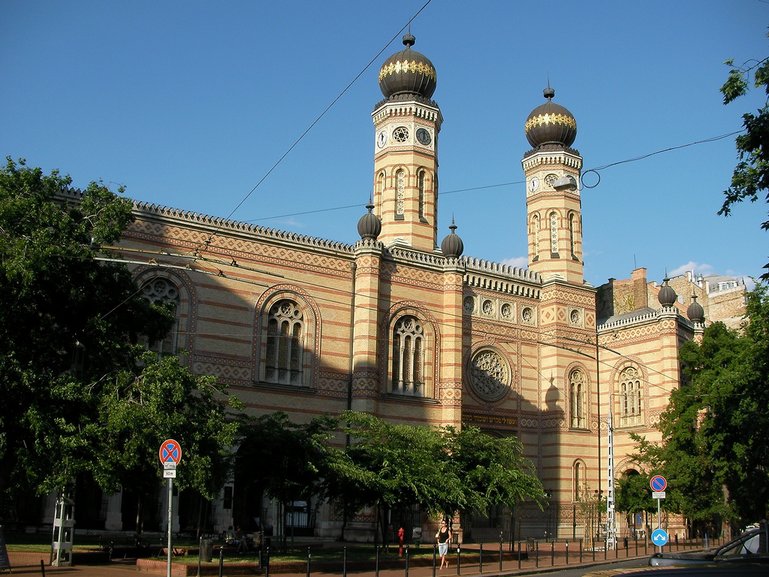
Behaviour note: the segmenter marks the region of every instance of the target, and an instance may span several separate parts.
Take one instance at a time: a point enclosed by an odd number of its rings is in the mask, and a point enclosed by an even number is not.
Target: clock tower
[[[525,124],[526,137],[533,148],[524,155],[522,163],[526,179],[527,217],[529,268],[540,274],[545,281],[556,279],[579,284],[583,283],[583,257],[580,177],[582,165],[582,158],[577,150],[570,148],[576,137],[577,127],[575,117],[565,108],[551,101],[556,93],[549,87],[543,92],[547,102],[534,109],[529,115]]]
[[[374,178],[373,201],[375,214],[379,217],[382,227],[378,239],[387,245],[404,245],[416,250],[433,252],[437,247],[437,199],[438,191],[437,168],[437,146],[442,117],[439,107],[431,98],[436,86],[436,70],[428,58],[411,48],[415,42],[414,36],[408,34],[403,37],[405,49],[389,57],[379,70],[379,86],[385,98],[375,108],[372,114],[375,132]]]

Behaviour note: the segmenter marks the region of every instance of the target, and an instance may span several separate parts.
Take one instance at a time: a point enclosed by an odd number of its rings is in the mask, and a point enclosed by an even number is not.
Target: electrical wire
[[[580,181],[583,188],[588,189],[596,188],[601,182],[601,171],[620,165],[644,160],[653,156],[693,146],[714,142],[743,133],[744,129],[736,131],[658,150],[638,156],[613,162],[585,170],[580,176]],[[243,221],[251,223],[287,218],[297,216],[344,210],[362,207],[361,202],[353,205],[345,205],[263,217]],[[524,184],[523,180],[514,181],[471,187],[439,192],[437,196],[444,196],[466,192],[477,191]],[[586,175],[595,175],[595,182],[585,182]]]
[[[586,170],[581,174],[580,178],[582,186],[589,189],[597,187],[600,182],[600,171],[619,165],[643,160],[656,155],[697,145],[721,140],[744,132],[744,129],[736,131],[676,146],[669,147],[639,156],[614,162]],[[584,179],[585,175],[593,173],[598,177],[596,183],[589,185],[585,184]]]
[[[97,259],[128,264],[137,264],[153,267],[179,269],[227,279],[234,282],[238,282],[255,286],[268,287],[270,284],[232,276],[224,272],[221,267],[231,266],[240,269],[263,273],[282,278],[287,278],[283,275],[245,266],[233,260],[218,259],[201,255],[197,256],[159,251],[147,251],[149,255],[165,255],[171,257],[206,262],[216,265],[211,269],[201,269],[193,264],[177,265],[159,262],[154,259],[147,261],[138,261],[133,259],[101,258]],[[669,382],[676,382],[677,378],[659,371],[637,359],[603,345],[587,340],[574,339],[565,335],[559,335],[557,339],[567,340],[577,344],[602,349],[615,354],[623,359],[643,367],[651,373],[655,373]],[[534,343],[544,346],[553,346],[596,361],[595,356],[559,343],[539,340],[535,340]],[[370,299],[371,303],[357,303],[356,308],[378,311],[378,303],[373,296],[361,294],[357,298]],[[313,295],[313,300],[338,305],[350,305],[347,300],[319,295]],[[671,391],[663,384],[655,383],[642,374],[639,379],[651,388],[658,388],[668,395]],[[434,318],[441,316],[457,319],[462,315],[453,315],[442,310],[428,308],[424,309]],[[219,335],[241,337],[245,340],[252,338],[252,333],[206,333],[206,337]],[[302,279],[301,285],[328,290],[328,284]],[[481,330],[475,327],[476,334],[498,341],[500,333]],[[118,252],[125,251],[141,254],[142,249],[125,249],[121,247],[101,247],[104,249]],[[614,368],[615,365],[598,356],[598,362],[608,368]],[[543,379],[548,380],[537,367],[530,365]],[[383,342],[388,337],[382,337]],[[199,332],[194,334],[200,336]]]
[[[387,42],[337,95],[309,125],[294,141],[288,148],[274,163],[250,190],[230,212],[226,219],[230,219],[235,212],[245,203],[258,188],[283,161],[291,152],[349,90],[354,84],[371,66],[402,32],[408,28],[413,20],[433,1],[431,0],[426,0],[426,2],[415,12],[404,26],[390,38]],[[217,228],[210,234],[208,242],[218,233],[219,229]]]

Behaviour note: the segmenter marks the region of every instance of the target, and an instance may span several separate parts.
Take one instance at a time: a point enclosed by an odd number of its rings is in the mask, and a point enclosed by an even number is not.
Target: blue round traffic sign
[[[661,528],[657,528],[652,532],[651,536],[651,540],[654,546],[658,546],[661,547],[667,544],[669,539],[668,534],[665,530]]]
[[[653,475],[650,480],[650,486],[652,491],[659,492],[665,491],[667,485],[667,481],[664,476],[660,475]]]
[[[176,465],[180,462],[182,455],[182,451],[178,442],[172,439],[166,439],[161,445],[159,451],[159,456],[161,463],[165,465],[167,463]]]

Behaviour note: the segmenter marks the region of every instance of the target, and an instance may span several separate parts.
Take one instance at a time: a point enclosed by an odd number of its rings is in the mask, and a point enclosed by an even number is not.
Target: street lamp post
[[[608,438],[607,487],[607,516],[606,549],[613,549],[616,544],[616,526],[615,511],[614,488],[614,447],[612,411],[613,394],[609,396],[608,423]]]
[[[546,532],[546,539],[551,539],[552,515],[552,492],[548,490],[545,492],[548,502],[548,514]]]

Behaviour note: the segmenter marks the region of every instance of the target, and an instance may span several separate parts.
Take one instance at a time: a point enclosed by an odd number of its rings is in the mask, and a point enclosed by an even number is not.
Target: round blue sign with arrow
[[[653,531],[651,535],[651,540],[654,546],[664,547],[667,544],[669,539],[668,534],[664,529],[658,527],[658,528]]]
[[[650,480],[650,486],[652,491],[659,492],[665,491],[667,487],[667,481],[664,476],[660,475],[653,475]]]

